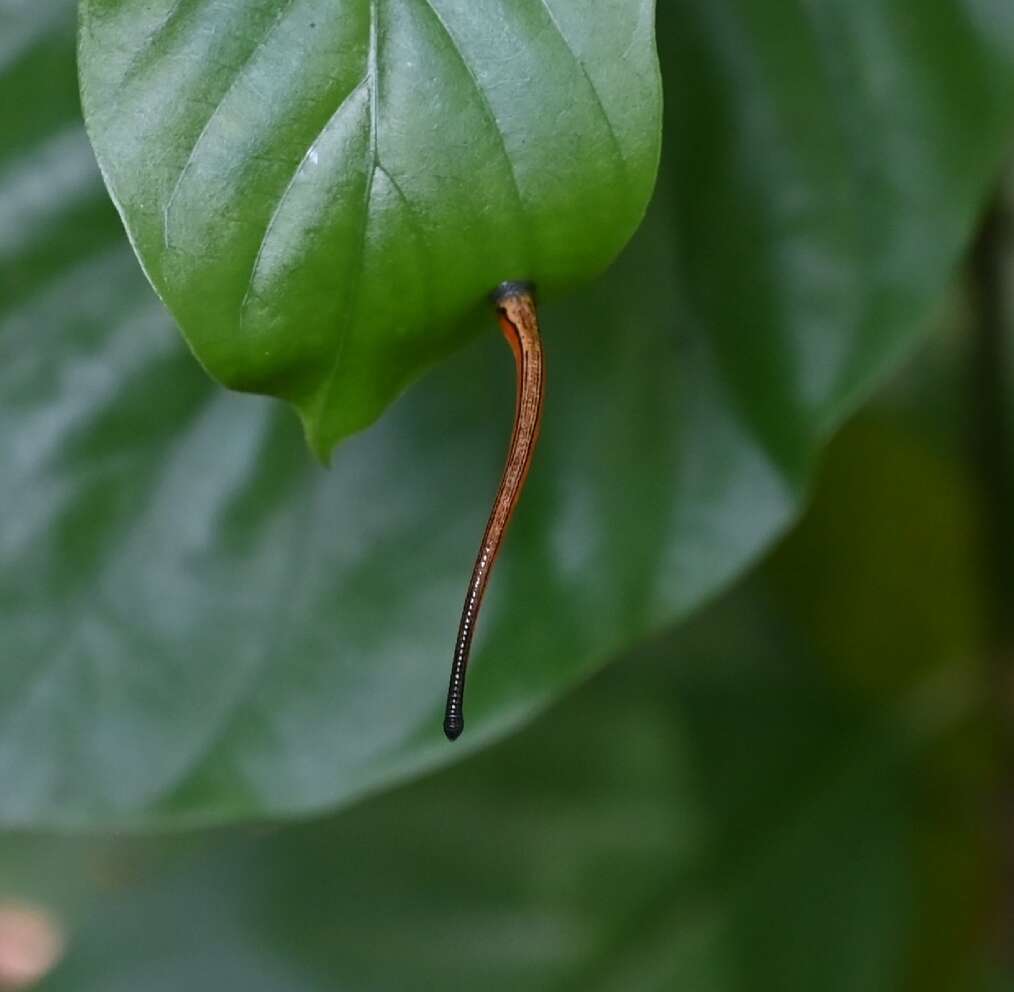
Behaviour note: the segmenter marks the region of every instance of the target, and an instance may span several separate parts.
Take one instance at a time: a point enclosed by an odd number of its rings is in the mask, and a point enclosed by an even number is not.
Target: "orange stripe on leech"
[[[501,309],[498,313],[499,322],[503,333],[513,353],[519,374],[523,358],[521,339],[521,331]],[[519,377],[518,384],[519,391],[522,385]]]

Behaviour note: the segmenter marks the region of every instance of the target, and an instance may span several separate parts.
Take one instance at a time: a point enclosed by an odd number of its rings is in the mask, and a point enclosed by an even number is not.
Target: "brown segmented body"
[[[493,298],[501,328],[515,358],[517,374],[517,390],[514,424],[504,471],[476,559],[466,595],[454,651],[443,730],[450,740],[456,739],[463,730],[463,699],[468,662],[476,623],[490,575],[501,547],[508,525],[520,498],[529,471],[540,430],[545,388],[545,366],[533,288],[529,284],[505,283],[498,289]]]

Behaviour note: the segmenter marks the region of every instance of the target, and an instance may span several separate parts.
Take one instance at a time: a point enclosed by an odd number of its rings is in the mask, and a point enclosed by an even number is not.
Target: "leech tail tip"
[[[449,715],[445,717],[443,725],[445,735],[449,741],[455,741],[461,734],[463,730],[464,724],[463,718],[459,715]]]

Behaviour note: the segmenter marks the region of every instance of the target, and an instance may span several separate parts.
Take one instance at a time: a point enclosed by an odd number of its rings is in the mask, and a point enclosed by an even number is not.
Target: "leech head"
[[[525,298],[534,302],[535,296],[535,287],[534,283],[522,281],[507,281],[500,284],[490,295],[490,300],[497,308],[501,308],[506,301],[510,299]]]
[[[534,284],[527,282],[504,282],[490,297],[496,308],[501,330],[513,353],[518,367],[518,382],[519,398],[524,385],[523,367],[526,347],[528,351],[539,350],[540,382],[541,378],[541,349]]]

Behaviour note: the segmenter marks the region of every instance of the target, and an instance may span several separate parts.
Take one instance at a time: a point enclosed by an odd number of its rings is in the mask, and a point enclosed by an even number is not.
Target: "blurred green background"
[[[450,602],[459,597],[488,479],[472,479],[452,507],[431,479],[470,457],[493,480],[512,386],[486,340],[426,380],[321,483],[290,418],[262,401],[219,399],[184,352],[138,277],[88,157],[75,114],[72,8],[0,0],[0,109],[9,137],[0,162],[0,818],[0,986],[15,989],[20,955],[54,958],[37,988],[67,992],[193,990],[691,990],[695,992],[993,992],[1014,987],[1014,399],[1014,200],[1000,173],[1014,134],[1014,8],[1003,2],[672,2],[660,12],[667,95],[667,158],[653,212],[635,245],[585,302],[553,308],[556,436],[543,448],[527,515],[519,518],[476,683],[472,755],[437,740]],[[190,755],[226,671],[280,619],[247,629],[280,581],[274,563],[302,523],[334,581],[298,604],[268,670],[247,724]],[[66,623],[99,574],[127,605],[108,628]],[[230,511],[191,515],[188,486],[230,475]],[[63,948],[35,947],[29,906],[44,912]],[[174,594],[138,597],[154,573]],[[352,682],[342,648],[369,673]],[[575,426],[602,405],[591,435]],[[319,619],[353,597],[353,613]],[[455,402],[478,418],[462,428]],[[56,654],[58,674],[36,674]],[[198,819],[220,826],[178,832]]]
[[[104,990],[197,988],[310,989],[973,989],[1006,988],[999,976],[1004,845],[1010,829],[996,802],[1008,786],[993,721],[1007,717],[991,689],[988,559],[991,527],[975,452],[975,395],[968,377],[976,333],[962,310],[937,331],[929,348],[832,442],[819,475],[812,504],[798,528],[757,568],[692,622],[620,659],[515,737],[459,765],[329,818],[287,827],[251,826],[172,838],[78,838],[9,834],[0,852],[5,897],[48,907],[68,933],[68,957],[42,988]]]

